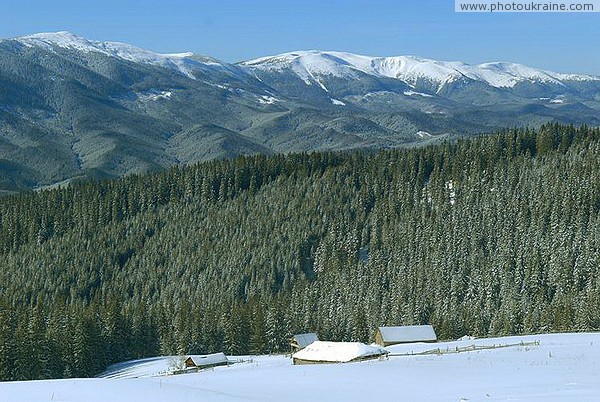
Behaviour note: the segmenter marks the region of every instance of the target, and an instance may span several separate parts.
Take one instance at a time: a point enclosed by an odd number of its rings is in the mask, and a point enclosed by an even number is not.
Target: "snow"
[[[107,368],[105,372],[101,373],[98,377],[107,379],[144,378],[169,375],[173,374],[175,371],[185,369],[185,361],[190,357],[195,365],[199,367],[215,365],[229,362],[228,358],[222,353],[213,353],[215,354],[203,355],[169,356],[165,356],[135,360],[114,364]]]
[[[183,368],[185,357],[181,356],[164,356],[130,361],[119,363],[112,365],[103,373],[98,376],[107,379],[142,378],[146,378],[169,374],[176,369]]]
[[[192,67],[200,64],[216,66],[221,66],[221,63],[213,59],[207,58],[202,62],[190,58],[195,55],[189,52],[181,53],[162,54],[149,51],[128,44],[117,42],[103,42],[91,40],[81,37],[65,31],[50,33],[41,33],[14,38],[24,45],[29,47],[38,46],[45,48],[51,51],[56,47],[76,50],[89,53],[94,52],[138,63],[143,63],[157,65],[175,70],[194,80],[195,78],[191,71]]]
[[[273,104],[276,102],[280,101],[281,100],[271,96],[262,95],[259,99],[258,97],[258,102],[262,104]]]
[[[329,91],[325,86],[321,80],[314,78],[314,75],[313,77],[314,81],[326,92],[330,92]]]
[[[381,77],[395,78],[414,86],[422,79],[437,85],[438,91],[447,83],[462,79],[469,79],[484,82],[493,87],[512,87],[523,81],[543,82],[564,85],[563,81],[599,81],[600,77],[581,75],[555,73],[514,63],[498,62],[473,65],[456,61],[440,61],[412,56],[382,57],[372,57],[342,52],[310,50],[286,53],[275,56],[265,57],[244,62],[240,65],[251,70],[257,69],[278,71],[286,69],[290,69],[307,83],[320,83],[318,76],[330,76],[357,79],[360,73]],[[426,97],[427,94],[414,92],[410,95],[418,94]]]
[[[338,105],[342,106],[346,105],[346,103],[337,99],[331,98],[330,98],[332,103],[335,105]]]
[[[474,65],[456,61],[439,61],[414,56],[372,57],[343,52],[310,50],[292,52],[261,58],[240,63],[239,67],[247,71],[262,70],[279,71],[289,69],[308,85],[317,85],[328,92],[322,77],[331,76],[349,79],[357,79],[364,74],[401,80],[414,87],[423,80],[434,85],[438,91],[447,83],[463,79],[477,80],[498,88],[511,87],[522,81],[542,82],[565,86],[564,81],[599,81],[600,77],[585,75],[555,73],[514,63],[497,62]],[[87,52],[95,52],[135,62],[157,65],[175,70],[194,80],[193,69],[199,65],[227,70],[233,73],[239,72],[235,66],[207,57],[199,57],[189,52],[161,54],[142,49],[128,44],[117,42],[105,42],[90,40],[65,31],[50,33],[41,33],[13,38],[26,46],[39,46],[54,52],[57,47]],[[407,91],[405,95],[431,96],[424,93]]]
[[[306,360],[318,362],[348,362],[360,358],[383,355],[387,353],[386,350],[376,345],[368,345],[358,342],[342,342],[320,341],[315,341],[305,348],[295,353],[292,357],[296,359]]]
[[[403,94],[407,96],[419,96],[428,97],[432,97],[432,95],[420,92],[413,91],[411,90],[407,90],[409,91],[404,91]]]
[[[312,82],[317,81],[314,76],[317,75],[331,75],[339,77],[355,76],[352,66],[340,58],[336,57],[333,53],[329,53],[314,51],[303,51],[301,52],[292,52],[270,57],[261,58],[241,63],[241,65],[251,69],[255,67],[260,69],[264,69],[280,71],[289,68],[301,78],[305,81]]]
[[[560,104],[564,103],[564,95],[558,95],[558,96],[554,98],[542,97],[538,98],[539,100],[547,102],[551,104]]]
[[[0,402],[45,401],[128,402],[134,400],[149,402],[182,400],[197,401],[302,401],[316,400],[339,401],[365,400],[400,401],[502,401],[515,400],[536,402],[581,401],[596,401],[600,399],[600,333],[581,333],[577,334],[554,334],[444,342],[395,345],[387,348],[394,354],[411,353],[438,348],[442,351],[472,346],[507,345],[539,341],[539,345],[509,347],[460,353],[447,353],[404,356],[390,356],[388,360],[371,360],[362,362],[326,365],[293,365],[287,356],[262,356],[246,358],[247,362],[219,367],[191,374],[130,379],[90,379],[12,382],[0,383]]]
[[[455,188],[454,183],[451,179],[450,181],[446,182],[445,186],[448,191],[449,189],[449,200],[451,205],[454,205],[455,203],[456,196],[456,192]]]
[[[139,100],[144,101],[156,101],[160,99],[167,99],[171,98],[172,94],[172,92],[168,91],[147,91],[149,92],[142,93],[138,93],[137,96]]]

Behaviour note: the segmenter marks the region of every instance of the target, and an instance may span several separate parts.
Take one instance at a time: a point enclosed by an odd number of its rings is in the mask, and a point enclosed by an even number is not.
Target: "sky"
[[[496,61],[510,61],[558,72],[600,74],[600,13],[454,13],[454,0],[320,0],[287,1],[283,0],[221,0],[217,1],[187,0],[0,0],[0,39],[42,32],[68,31],[95,40],[124,42],[157,52],[172,53],[189,51],[233,62],[298,50],[334,50],[374,56],[413,55],[440,60],[458,60],[473,64]]]

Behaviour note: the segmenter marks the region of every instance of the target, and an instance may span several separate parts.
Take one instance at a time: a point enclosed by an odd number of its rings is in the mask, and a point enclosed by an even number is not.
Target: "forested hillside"
[[[510,130],[490,136],[416,149],[379,152],[293,154],[286,156],[255,156],[175,168],[164,173],[77,185],[67,188],[0,198],[0,379],[19,379],[93,375],[112,362],[158,354],[223,352],[231,354],[287,351],[287,337],[296,332],[317,331],[322,339],[370,341],[377,325],[432,323],[442,340],[469,334],[480,336],[556,331],[600,329],[600,130],[547,124],[538,130]]]

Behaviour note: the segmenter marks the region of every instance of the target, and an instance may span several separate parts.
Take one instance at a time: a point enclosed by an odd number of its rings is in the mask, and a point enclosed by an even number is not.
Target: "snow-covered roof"
[[[196,367],[209,366],[225,363],[228,363],[228,360],[225,354],[221,352],[207,355],[192,355],[186,356],[186,361],[190,358]]]
[[[303,334],[298,334],[293,336],[293,340],[300,349],[302,349],[306,347],[314,342],[319,340],[317,334],[315,333],[305,333]]]
[[[376,345],[368,345],[358,342],[342,342],[320,341],[315,341],[305,348],[293,354],[292,357],[295,359],[318,362],[349,362],[357,359],[387,354],[386,350]]]
[[[383,327],[379,327],[379,331],[382,337],[385,342],[413,342],[436,341],[437,337],[433,328],[431,325],[420,325],[416,326],[403,326]]]

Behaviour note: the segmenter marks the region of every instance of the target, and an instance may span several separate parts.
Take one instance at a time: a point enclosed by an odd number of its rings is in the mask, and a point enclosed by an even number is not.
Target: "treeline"
[[[95,375],[112,362],[160,354],[225,352],[229,354],[286,352],[290,334],[315,330],[323,339],[371,341],[377,325],[432,323],[443,340],[470,334],[479,336],[574,330],[592,330],[600,328],[600,129],[549,124],[537,130],[513,129],[489,136],[409,150],[344,153],[319,153],[269,157],[255,156],[175,168],[163,173],[76,185],[63,189],[0,198],[0,378],[7,380]]]

